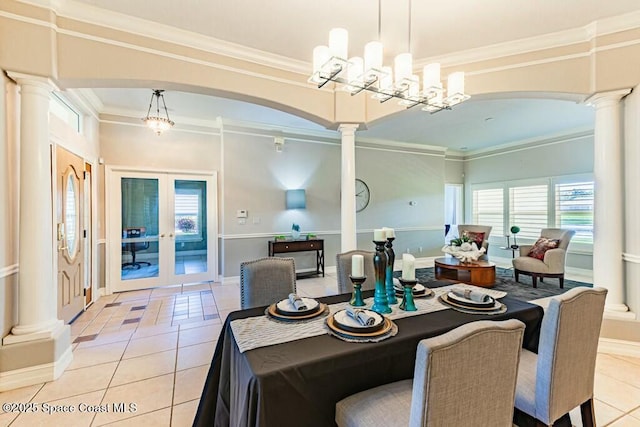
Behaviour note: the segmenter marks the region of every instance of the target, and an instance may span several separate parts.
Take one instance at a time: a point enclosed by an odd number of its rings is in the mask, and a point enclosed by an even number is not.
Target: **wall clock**
[[[356,212],[359,212],[363,210],[368,206],[370,199],[370,191],[366,183],[359,179],[355,179],[355,197],[356,199],[355,204],[356,208]]]

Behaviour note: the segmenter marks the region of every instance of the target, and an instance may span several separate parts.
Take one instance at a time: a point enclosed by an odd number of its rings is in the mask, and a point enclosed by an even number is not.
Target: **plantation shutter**
[[[473,223],[479,225],[492,226],[492,235],[499,236],[504,236],[504,213],[503,188],[496,188],[492,189],[473,190]]]

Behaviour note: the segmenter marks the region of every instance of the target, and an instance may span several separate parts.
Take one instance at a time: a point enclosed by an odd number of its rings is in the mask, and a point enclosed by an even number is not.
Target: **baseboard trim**
[[[70,345],[60,358],[55,362],[4,372],[0,372],[0,392],[2,392],[41,383],[52,381],[60,377],[65,370],[73,360],[72,349]]]
[[[600,338],[599,341],[598,352],[603,353],[626,356],[640,358],[640,343],[638,342],[620,340],[608,338]]]

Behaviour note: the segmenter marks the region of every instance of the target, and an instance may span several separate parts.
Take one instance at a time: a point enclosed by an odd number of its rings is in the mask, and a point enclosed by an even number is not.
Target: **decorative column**
[[[620,100],[631,91],[627,89],[595,94],[586,101],[596,108],[594,139],[594,218],[593,273],[594,285],[609,289],[605,307],[606,312],[626,312],[629,308],[624,304],[623,237],[624,233],[623,194],[624,188],[622,182],[623,169],[621,131],[622,126]]]
[[[631,285],[640,283],[640,168],[640,86],[635,86],[633,93],[625,97],[624,112],[624,132],[625,206],[625,244],[623,259],[626,265],[625,276],[627,285],[626,292],[626,302],[632,311],[636,311],[636,317],[640,311],[640,287]]]
[[[359,125],[355,124],[341,124],[338,129],[342,133],[341,144],[342,163],[341,176],[341,252],[344,252],[357,249],[356,220],[355,195],[355,131]]]
[[[20,90],[20,177],[19,236],[18,311],[18,323],[11,329],[11,334],[3,339],[3,345],[55,337],[65,325],[57,317],[57,298],[56,279],[54,273],[54,238],[53,225],[51,164],[49,140],[49,112],[50,92],[55,88],[47,78],[11,73],[8,75],[18,83]]]

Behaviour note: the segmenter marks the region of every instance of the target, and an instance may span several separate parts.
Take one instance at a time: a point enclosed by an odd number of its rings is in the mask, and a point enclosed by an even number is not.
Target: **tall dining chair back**
[[[132,258],[131,262],[122,263],[122,267],[131,267],[138,269],[143,265],[151,266],[151,263],[143,261],[136,261],[136,252],[144,251],[149,249],[149,241],[135,241],[133,242],[126,242],[122,244],[123,251],[129,252],[131,254]],[[146,237],[146,227],[130,227],[123,230],[123,239],[137,239]]]
[[[516,393],[515,407],[534,418],[543,425],[551,425],[577,406],[581,406],[583,426],[594,426],[593,401],[594,377],[598,343],[607,291],[603,288],[576,287],[551,300],[542,321],[538,354],[522,349]]]
[[[418,345],[413,379],[404,380],[384,385],[352,395],[338,402],[336,406],[336,423],[341,427],[406,426],[416,427],[425,426],[479,426],[512,427],[513,407],[519,356],[524,334],[524,323],[512,319],[504,321],[479,321],[468,323],[442,335],[420,341]]]
[[[364,259],[364,273],[366,277],[366,281],[362,283],[362,290],[375,289],[375,270],[373,262],[374,252],[372,251],[358,250],[352,250],[347,252],[336,254],[336,264],[338,287],[339,293],[349,293],[353,291],[352,283],[349,277],[352,271],[352,259],[353,255],[363,255]]]
[[[296,292],[296,281],[295,264],[293,258],[275,257],[267,257],[251,261],[241,263],[240,285],[241,295],[241,308],[243,309],[267,305],[278,301],[287,298],[289,294]]]

